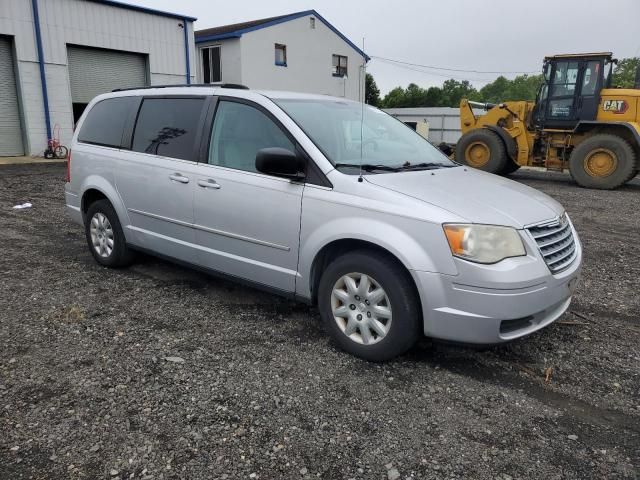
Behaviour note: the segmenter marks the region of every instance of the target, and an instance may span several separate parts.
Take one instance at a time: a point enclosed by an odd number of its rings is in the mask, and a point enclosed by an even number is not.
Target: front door
[[[297,273],[301,206],[304,184],[260,173],[255,170],[256,153],[263,148],[280,147],[295,151],[297,145],[271,114],[262,107],[250,102],[223,98],[218,101],[210,139],[207,163],[199,163],[194,196],[195,235],[199,250],[201,265],[234,276],[286,292],[294,292]]]
[[[194,247],[195,235],[193,228],[193,194],[196,182],[197,151],[203,119],[206,115],[207,98],[201,97],[176,97],[170,98],[148,97],[143,99],[137,118],[129,152],[122,152],[122,160],[116,171],[116,185],[125,205],[130,221],[128,237],[132,243],[155,252],[185,261],[196,263],[198,255]]]
[[[576,98],[580,65],[580,61],[568,60],[561,60],[553,64],[548,94],[544,127],[547,128],[573,128],[576,122],[577,114],[577,109]]]

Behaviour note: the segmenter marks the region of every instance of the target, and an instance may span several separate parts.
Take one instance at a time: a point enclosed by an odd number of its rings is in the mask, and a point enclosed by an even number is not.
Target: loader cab
[[[613,62],[611,53],[598,53],[600,54],[561,55],[544,58],[543,75],[544,82],[538,93],[534,114],[535,128],[546,129],[573,129],[580,121],[595,120],[602,88],[609,85]],[[609,74],[605,77],[605,69],[609,65]]]

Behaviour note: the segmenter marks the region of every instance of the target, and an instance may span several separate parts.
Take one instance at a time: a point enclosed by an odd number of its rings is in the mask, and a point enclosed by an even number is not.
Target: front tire
[[[504,143],[497,134],[487,129],[481,128],[468,132],[462,136],[456,145],[456,150],[455,157],[456,161],[477,169],[496,174],[501,174],[504,170],[508,160]]]
[[[85,233],[88,246],[95,260],[102,265],[113,268],[119,268],[129,265],[133,260],[134,254],[127,246],[123,231],[116,212],[109,201],[104,199],[94,202],[89,207],[85,219]]]
[[[598,189],[614,189],[629,181],[634,175],[638,168],[636,155],[630,144],[622,138],[613,134],[596,134],[582,142],[574,148],[569,161],[569,168],[572,178],[582,187]]]
[[[415,344],[421,333],[421,311],[415,287],[409,274],[393,258],[366,250],[361,250],[343,254],[330,263],[321,276],[318,291],[318,306],[326,330],[339,346],[347,352],[364,359],[377,362],[385,361],[404,353]]]

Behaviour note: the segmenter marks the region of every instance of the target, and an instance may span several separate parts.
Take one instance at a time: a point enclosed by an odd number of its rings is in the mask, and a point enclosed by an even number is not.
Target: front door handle
[[[206,179],[208,180],[198,180],[197,184],[201,187],[205,188],[216,189],[220,189],[221,187],[215,180],[211,179]]]
[[[189,178],[179,173],[175,173],[168,176],[171,181],[174,181],[185,184],[189,183]]]

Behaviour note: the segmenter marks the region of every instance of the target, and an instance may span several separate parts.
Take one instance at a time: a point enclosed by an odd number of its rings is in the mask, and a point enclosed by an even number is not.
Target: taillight
[[[71,165],[71,149],[68,150],[67,159],[67,164],[66,181],[67,183],[71,182],[70,163]]]

